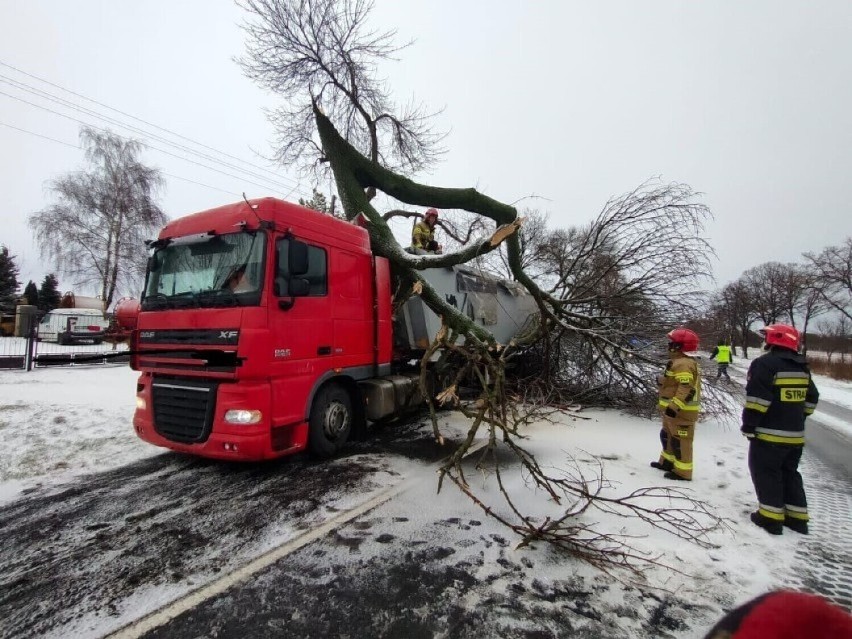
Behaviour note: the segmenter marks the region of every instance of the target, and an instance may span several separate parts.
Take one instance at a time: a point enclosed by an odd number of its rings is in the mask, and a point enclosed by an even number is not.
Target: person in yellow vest
[[[426,254],[438,254],[442,253],[442,247],[434,239],[435,228],[438,218],[438,213],[436,209],[431,208],[426,211],[424,216],[424,220],[415,224],[412,234],[412,243],[410,248],[410,252],[421,255]]]
[[[660,434],[662,449],[659,460],[651,463],[652,467],[665,471],[664,478],[676,480],[691,480],[693,475],[693,439],[700,406],[700,394],[701,382],[696,360],[685,353],[697,350],[699,343],[699,338],[693,331],[685,328],[678,328],[668,333],[670,359],[660,380],[658,407],[662,414],[662,428]]]
[[[728,381],[731,381],[727,368],[732,361],[732,354],[731,347],[727,344],[725,340],[719,340],[717,345],[709,356],[717,362],[717,372],[716,379],[719,380],[723,374]]]

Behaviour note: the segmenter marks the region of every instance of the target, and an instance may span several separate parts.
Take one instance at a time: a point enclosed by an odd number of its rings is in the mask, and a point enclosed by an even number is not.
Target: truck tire
[[[353,425],[353,412],[351,399],[347,391],[337,384],[330,384],[323,387],[315,398],[311,410],[309,424],[309,451],[315,456],[321,458],[329,458],[335,455],[348,441]]]

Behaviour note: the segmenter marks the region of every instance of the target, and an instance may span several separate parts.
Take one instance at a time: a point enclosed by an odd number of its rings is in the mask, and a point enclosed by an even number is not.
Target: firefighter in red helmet
[[[798,467],[805,441],[805,418],[814,412],[819,395],[804,357],[798,353],[799,333],[794,327],[783,324],[771,324],[760,330],[763,335],[766,352],[751,363],[747,377],[745,405],[743,410],[741,431],[750,440],[748,463],[758,502],[758,510],[750,515],[753,523],[776,535],[782,534],[784,526],[802,534],[807,534],[809,517],[803,483]]]
[[[700,406],[701,381],[696,361],[686,353],[698,350],[699,338],[693,331],[685,328],[677,328],[667,334],[669,341],[669,359],[664,373],[660,378],[658,407],[662,414],[662,428],[660,432],[662,450],[659,460],[651,463],[652,467],[665,471],[664,477],[676,480],[691,480],[693,473],[693,444],[694,432]]]
[[[423,221],[416,223],[412,232],[412,243],[410,248],[410,252],[418,254],[439,254],[443,251],[441,245],[436,242],[434,238],[435,229],[438,218],[438,213],[436,209],[430,208],[425,212]]]
[[[778,590],[758,596],[726,614],[708,633],[704,639],[800,639],[804,637],[811,639],[834,639],[852,637],[852,616],[841,607],[818,595],[788,590]]]

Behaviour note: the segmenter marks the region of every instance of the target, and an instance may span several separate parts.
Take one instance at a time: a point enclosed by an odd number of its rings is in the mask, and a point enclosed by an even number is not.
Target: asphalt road
[[[111,616],[122,602],[141,593],[169,593],[170,599],[196,587],[190,576],[199,573],[209,578],[235,570],[264,551],[265,540],[278,538],[283,530],[296,533],[316,527],[316,521],[335,515],[350,496],[367,495],[393,482],[395,473],[387,469],[386,454],[400,452],[412,458],[430,461],[444,454],[426,433],[413,436],[401,428],[350,448],[345,457],[320,463],[300,456],[259,465],[229,464],[167,453],[110,471],[79,478],[73,485],[32,489],[20,499],[0,507],[0,567],[0,638],[85,635],[87,628],[74,626],[88,615]]]
[[[852,410],[829,402],[825,400],[820,400],[816,411],[813,416],[809,417],[806,424],[806,442],[805,455],[814,455],[844,478],[847,484],[852,484],[852,438],[833,430],[819,419],[822,413],[845,422],[852,428]]]
[[[415,425],[395,429],[352,448],[350,456],[322,464],[300,457],[260,466],[230,465],[167,453],[116,470],[84,477],[72,486],[39,488],[0,509],[0,567],[0,638],[87,636],[86,618],[108,618],[142,593],[161,593],[160,606],[197,588],[188,576],[200,573],[210,579],[236,571],[264,551],[262,540],[278,536],[282,529],[312,531],[318,518],[335,516],[340,498],[380,491],[401,481],[387,465],[387,453],[435,462],[444,453],[433,444],[427,428],[420,434]],[[538,580],[536,566],[519,563],[507,551],[508,539],[481,535],[478,521],[436,521],[418,544],[416,531],[398,538],[392,533],[407,522],[367,518],[350,521],[262,569],[249,583],[232,587],[140,635],[145,637],[264,636],[432,637],[441,628],[451,636],[557,637],[570,630],[575,637],[619,637],[609,618],[633,614],[648,637],[676,636],[683,629],[673,601],[637,591],[635,600],[603,613],[597,608],[606,582],[546,583]],[[800,569],[789,578],[790,585],[826,595],[852,609],[852,493],[850,489],[851,441],[819,424],[818,411],[852,422],[852,411],[822,401],[808,428],[808,444],[802,466],[818,536],[803,538],[798,550]],[[352,553],[367,542],[379,545],[380,553]],[[131,619],[114,619],[114,631]],[[481,556],[470,556],[469,548],[482,548]],[[488,605],[487,615],[474,602]]]
[[[72,486],[39,488],[0,509],[4,543],[0,545],[0,638],[100,637],[112,631],[118,637],[388,637],[411,639],[439,636],[539,638],[567,636],[591,639],[621,639],[620,619],[628,618],[638,639],[674,638],[689,627],[707,627],[717,617],[713,607],[689,604],[650,589],[630,588],[625,602],[607,596],[613,580],[604,573],[567,580],[550,580],[546,561],[564,561],[544,553],[529,558],[512,552],[509,537],[485,532],[481,520],[449,518],[439,521],[418,522],[416,513],[388,516],[365,510],[350,517],[352,504],[369,506],[367,495],[383,496],[419,480],[397,474],[388,458],[396,455],[434,463],[446,453],[432,441],[431,428],[399,426],[351,448],[347,457],[319,464],[299,457],[260,466],[230,465],[166,453],[108,472],[82,477]],[[299,543],[282,555],[275,544],[285,531]],[[149,626],[144,615],[162,608]],[[212,596],[197,596],[219,582]],[[171,602],[187,603],[172,614]]]

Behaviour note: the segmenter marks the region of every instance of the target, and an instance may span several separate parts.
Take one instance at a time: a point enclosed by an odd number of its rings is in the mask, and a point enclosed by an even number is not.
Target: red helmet
[[[694,351],[698,349],[699,339],[696,333],[689,329],[683,328],[678,328],[671,331],[667,334],[670,343],[669,346],[670,350],[674,349],[684,351]]]
[[[794,351],[798,351],[799,346],[800,334],[794,327],[783,324],[772,324],[758,330],[764,337],[766,344],[772,346],[779,346]]]
[[[432,217],[436,219],[439,217],[438,211],[434,208],[430,208],[425,212],[424,219],[427,219],[431,217]]]

